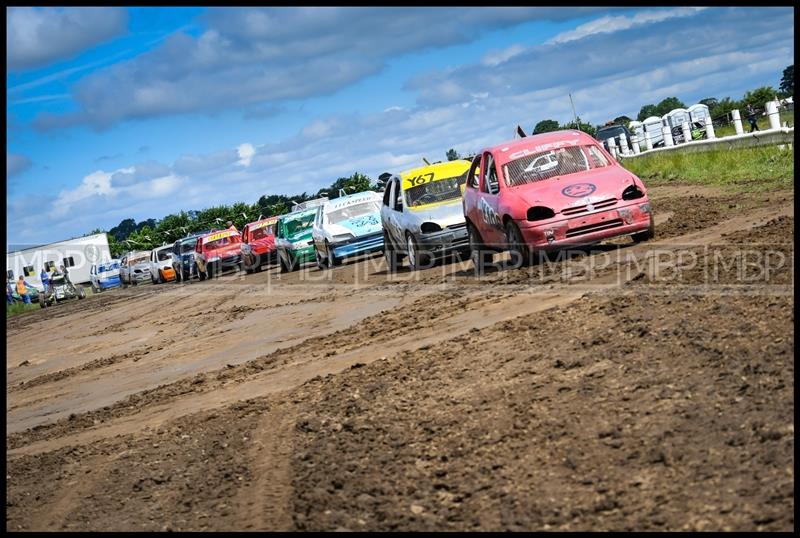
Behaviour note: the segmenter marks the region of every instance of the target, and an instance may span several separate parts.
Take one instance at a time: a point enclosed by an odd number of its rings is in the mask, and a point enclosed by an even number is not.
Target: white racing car
[[[383,233],[380,216],[380,206],[381,196],[377,193],[369,191],[343,196],[327,201],[318,208],[312,230],[312,236],[317,264],[320,269],[331,268],[339,264],[343,258],[383,251],[384,246]]]

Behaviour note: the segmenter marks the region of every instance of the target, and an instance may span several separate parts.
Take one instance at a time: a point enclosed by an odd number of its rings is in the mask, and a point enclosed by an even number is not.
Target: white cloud
[[[238,155],[240,159],[237,163],[246,167],[250,166],[253,156],[255,155],[256,151],[252,144],[248,143],[240,144],[237,149]]]
[[[674,18],[692,16],[708,8],[702,7],[681,8],[639,12],[631,16],[605,16],[583,24],[570,31],[564,32],[547,41],[546,44],[563,43],[580,39],[597,33],[612,33],[638,26],[659,22]]]
[[[481,59],[481,64],[490,66],[494,66],[504,62],[524,51],[525,47],[520,44],[515,44],[507,48],[500,50],[492,50],[486,53]]]

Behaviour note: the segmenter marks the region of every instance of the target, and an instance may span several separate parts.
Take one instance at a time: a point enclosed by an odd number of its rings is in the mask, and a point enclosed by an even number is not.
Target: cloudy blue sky
[[[7,8],[7,244],[44,243],[112,227],[124,218],[159,218],[169,213],[236,201],[255,202],[262,194],[311,192],[357,170],[377,178],[378,174],[418,165],[422,156],[439,160],[451,146],[464,154],[510,138],[517,123],[530,130],[541,119],[570,120],[570,91],[579,115],[595,125],[622,114],[635,116],[641,106],[674,95],[690,105],[705,97],[740,97],[747,89],[766,84],[778,87],[783,68],[794,62],[794,25],[792,8],[332,8]]]

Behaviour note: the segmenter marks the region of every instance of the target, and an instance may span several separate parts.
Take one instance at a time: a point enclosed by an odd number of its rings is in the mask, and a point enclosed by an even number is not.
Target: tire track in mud
[[[278,349],[272,353],[236,366],[215,370],[134,394],[121,401],[94,411],[77,415],[8,436],[7,445],[9,449],[15,449],[40,440],[69,435],[121,417],[140,413],[144,407],[158,405],[190,393],[203,393],[219,389],[231,383],[242,383],[253,377],[293,363],[296,365],[334,356],[363,346],[365,341],[374,345],[414,332],[421,323],[428,325],[437,319],[446,319],[469,307],[473,308],[510,297],[512,292],[497,290],[478,300],[468,296],[468,290],[456,289],[426,295],[396,312],[383,313],[363,319],[354,332],[352,328],[342,330],[320,337],[312,337],[285,349]],[[506,277],[506,284],[523,284],[531,280],[531,267],[518,271],[510,278]],[[340,340],[351,343],[321,352],[331,342]],[[569,278],[564,279],[564,271],[560,270],[559,275],[550,281],[569,282]],[[713,227],[702,232],[709,236],[720,235]],[[304,357],[299,363],[291,359],[296,356]],[[642,252],[647,248],[647,244],[637,246]],[[605,275],[619,269],[607,268]],[[435,309],[429,308],[433,304],[437,305]]]
[[[71,415],[67,418],[7,436],[7,449],[14,449],[41,440],[68,435],[105,423],[114,419],[141,413],[144,408],[164,403],[190,393],[204,393],[216,390],[232,383],[242,383],[253,377],[296,361],[299,356],[303,363],[326,358],[374,341],[379,336],[381,341],[388,341],[399,336],[417,331],[422,318],[428,323],[431,303],[436,304],[440,307],[434,317],[440,320],[457,314],[472,301],[468,298],[453,298],[453,294],[442,293],[435,297],[423,296],[398,312],[391,311],[364,318],[355,329],[342,329],[331,334],[309,338],[287,348],[279,348],[274,352],[236,366],[231,365],[133,394],[115,403],[93,411]],[[350,342],[333,351],[324,351],[327,343],[339,340]],[[491,297],[481,301],[491,301]]]
[[[155,347],[146,347],[146,348],[93,360],[78,366],[56,371],[38,376],[26,381],[21,382],[8,388],[8,392],[19,392],[37,386],[62,380],[78,374],[103,368],[117,364],[126,360],[131,359],[135,362],[152,351]]]
[[[68,505],[69,519],[52,522],[65,528],[104,530],[186,530],[282,528],[287,514],[281,510],[269,515],[259,504],[259,493],[276,479],[274,502],[290,507],[292,530],[564,529],[785,530],[793,527],[792,420],[793,342],[791,298],[775,297],[753,303],[744,297],[655,297],[639,279],[621,298],[597,296],[549,310],[545,316],[523,316],[365,365],[356,365],[339,374],[315,378],[287,393],[184,416],[152,430],[36,454],[7,457],[7,530],[43,528],[41,499],[71,495],[69,482],[54,478],[63,472],[77,476],[82,466],[67,467],[68,454],[78,454],[100,469],[77,503]],[[756,229],[734,232],[732,241],[772,243],[793,228],[793,219],[779,217]],[[223,370],[239,380],[243,371]]]

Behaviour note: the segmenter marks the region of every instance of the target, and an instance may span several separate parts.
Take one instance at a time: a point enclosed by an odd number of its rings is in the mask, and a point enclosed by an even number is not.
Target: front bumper
[[[647,197],[596,212],[535,225],[526,221],[518,223],[525,242],[533,249],[542,250],[553,250],[569,246],[588,245],[608,239],[645,231],[649,228],[652,211]]]
[[[337,243],[333,245],[333,253],[336,258],[343,258],[373,252],[382,251],[384,247],[384,236],[383,231],[359,237],[343,242]]]
[[[176,279],[176,273],[174,269],[170,266],[166,266],[159,269],[162,279],[166,281],[172,281]]]
[[[151,275],[149,269],[138,272],[134,272],[131,276],[131,279],[137,282],[144,282],[150,279]]]
[[[100,289],[107,289],[117,287],[121,285],[121,282],[119,276],[114,276],[116,277],[112,277],[105,279],[99,279],[98,282]]]
[[[417,238],[419,249],[426,252],[431,255],[442,255],[455,250],[465,249],[469,247],[469,238],[466,223],[449,226],[442,231],[425,234],[418,234]]]

